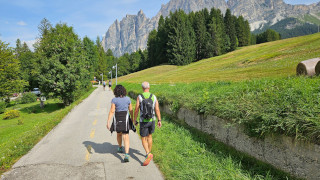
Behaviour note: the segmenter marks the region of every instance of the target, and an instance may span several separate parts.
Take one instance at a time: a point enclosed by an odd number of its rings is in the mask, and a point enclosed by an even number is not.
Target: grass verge
[[[245,154],[235,150],[235,149],[217,141],[211,136],[176,120],[172,117],[163,113],[162,114],[162,126],[159,130],[157,126],[153,138],[153,145],[152,152],[154,155],[154,162],[155,162],[166,179],[219,179],[268,180],[281,180],[296,179],[296,178],[275,168]],[[131,99],[133,107],[135,105],[135,99]],[[137,126],[137,132],[139,135],[139,126]]]
[[[214,83],[167,84],[155,85],[151,85],[151,92],[157,96],[160,104],[169,104],[174,112],[178,111],[180,107],[185,107],[196,111],[200,114],[211,114],[230,121],[245,126],[245,131],[248,135],[261,138],[271,134],[281,134],[312,142],[320,145],[320,103],[318,100],[320,97],[319,77],[314,78],[296,77],[290,77],[288,78],[273,78],[247,81],[237,82],[221,81]],[[138,94],[141,90],[141,84],[122,83],[128,90]]]
[[[60,100],[53,99],[46,101],[46,105],[44,109],[41,109],[38,102],[27,104],[22,104],[14,105],[8,109],[17,109],[21,112],[21,116],[18,118],[7,120],[2,120],[3,113],[0,117],[0,175],[4,172],[11,168],[14,163],[21,157],[24,155],[37,143],[53,128],[77,105],[79,104],[92,93],[95,88],[92,88],[80,97],[77,101],[73,102],[70,106],[64,107]],[[18,124],[19,121],[24,123],[22,124]]]
[[[172,120],[169,116],[165,115],[162,117],[163,125],[161,129],[156,128],[156,130],[153,136],[153,146],[154,160],[164,175],[166,179],[247,179],[273,179],[296,179],[287,174],[277,170],[270,166],[260,162],[221,143],[216,141],[210,136],[195,129],[184,125],[178,124]]]

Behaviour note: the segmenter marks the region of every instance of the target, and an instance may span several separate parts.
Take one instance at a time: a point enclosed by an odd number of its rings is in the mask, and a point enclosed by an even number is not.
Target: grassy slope
[[[278,41],[245,47],[224,55],[203,60],[189,65],[180,67],[176,66],[168,65],[159,66],[151,68],[119,78],[120,82],[140,83],[143,81],[149,81],[153,83],[174,83],[181,82],[186,83],[203,81],[201,82],[212,82],[225,80],[238,81],[266,77],[285,77],[295,75],[297,64],[301,61],[313,58],[320,56],[320,33],[316,33],[316,34],[287,39]]]
[[[125,84],[129,91],[134,91],[138,93],[142,90],[139,84],[143,81],[148,81],[153,84],[158,83],[162,86],[152,86],[152,92],[159,96],[159,102],[167,100],[178,108],[184,106],[195,110],[201,113],[213,114],[222,118],[232,120],[237,123],[244,124],[247,128],[249,135],[262,136],[269,134],[278,133],[302,139],[306,139],[319,144],[320,142],[320,122],[318,113],[320,110],[320,104],[318,101],[319,91],[317,82],[319,78],[296,78],[295,71],[298,62],[320,56],[320,33],[316,34],[246,47],[224,55],[204,60],[181,67],[164,65],[148,69],[119,78],[119,81]],[[238,81],[233,83],[225,81]],[[177,86],[170,86],[174,83]],[[257,79],[253,81],[250,79]]]

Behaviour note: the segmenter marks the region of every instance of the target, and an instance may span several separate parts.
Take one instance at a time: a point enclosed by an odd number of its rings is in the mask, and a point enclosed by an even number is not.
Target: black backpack
[[[142,101],[140,108],[141,106],[140,110],[142,111],[142,117],[145,119],[149,119],[153,117],[153,112],[154,110],[152,98],[152,94],[149,95],[151,96],[147,99],[145,99],[145,98],[141,93]]]

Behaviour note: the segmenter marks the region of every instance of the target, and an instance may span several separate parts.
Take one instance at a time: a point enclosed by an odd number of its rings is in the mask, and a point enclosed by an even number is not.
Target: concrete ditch
[[[161,107],[162,112],[172,115],[188,124],[188,125],[213,136],[217,140],[226,144],[257,159],[272,165],[277,168],[285,172],[287,172],[297,177],[313,180],[320,180],[320,146],[316,144],[304,142],[287,136],[269,136],[264,139],[260,139],[246,135],[241,125],[233,124],[223,119],[210,115],[206,116],[202,115],[198,115],[195,111],[184,108],[180,108],[177,113],[172,112],[169,105],[165,105]]]

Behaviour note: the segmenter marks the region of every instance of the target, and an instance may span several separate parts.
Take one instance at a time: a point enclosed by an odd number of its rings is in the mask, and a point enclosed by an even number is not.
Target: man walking
[[[137,124],[137,119],[139,111],[140,109],[140,133],[142,141],[142,144],[146,152],[146,158],[143,164],[143,166],[147,166],[152,159],[153,158],[153,154],[151,153],[152,145],[152,133],[154,132],[155,128],[155,114],[157,117],[158,121],[157,123],[159,128],[161,128],[161,116],[159,108],[159,104],[155,95],[154,95],[149,92],[150,88],[150,84],[147,82],[143,82],[142,85],[143,93],[137,97],[137,99],[134,117],[134,123]]]

